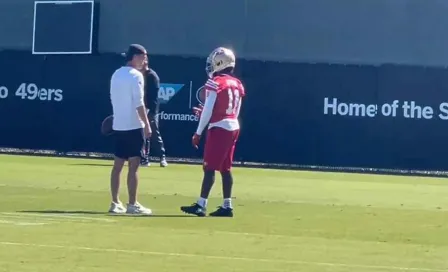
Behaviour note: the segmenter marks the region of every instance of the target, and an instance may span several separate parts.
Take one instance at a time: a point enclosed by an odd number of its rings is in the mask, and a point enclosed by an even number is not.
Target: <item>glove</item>
[[[199,117],[201,116],[203,109],[204,105],[200,104],[198,107],[194,107],[192,108],[195,115]]]
[[[198,148],[198,146],[200,142],[201,135],[199,135],[195,133],[192,138],[192,142],[193,148],[194,146],[197,150]]]

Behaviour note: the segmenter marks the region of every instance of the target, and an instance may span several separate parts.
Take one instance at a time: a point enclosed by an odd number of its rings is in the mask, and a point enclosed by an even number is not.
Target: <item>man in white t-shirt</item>
[[[141,153],[145,140],[151,136],[151,130],[147,116],[144,101],[144,78],[140,71],[147,59],[147,52],[143,46],[136,44],[131,44],[125,54],[127,64],[116,70],[111,78],[110,87],[110,96],[113,109],[113,123],[112,127],[114,132],[113,137],[115,138],[114,165],[111,172],[111,190],[112,202],[109,211],[111,213],[121,213],[151,215],[153,211],[143,206],[137,201],[138,174],[138,169],[140,165]],[[127,181],[129,197],[129,201],[126,209],[119,199],[120,175],[126,161],[128,161],[128,170]]]

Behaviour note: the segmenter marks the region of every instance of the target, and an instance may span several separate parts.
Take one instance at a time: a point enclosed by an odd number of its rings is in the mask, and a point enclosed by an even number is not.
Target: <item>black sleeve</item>
[[[152,70],[151,70],[147,72],[146,81],[146,87],[145,94],[146,98],[145,100],[147,107],[150,111],[151,112],[155,112],[158,108],[158,93],[160,86],[160,81],[158,76],[157,73]]]

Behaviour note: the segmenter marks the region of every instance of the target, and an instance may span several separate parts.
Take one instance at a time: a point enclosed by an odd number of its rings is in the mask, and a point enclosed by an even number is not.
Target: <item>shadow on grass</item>
[[[188,215],[164,214],[155,214],[148,216],[141,215],[123,214],[114,214],[106,212],[90,211],[79,211],[59,210],[25,210],[21,211],[17,211],[17,212],[22,213],[34,213],[38,214],[69,215],[101,215],[117,217],[146,217],[153,218],[151,217],[160,218],[195,218],[195,216]]]

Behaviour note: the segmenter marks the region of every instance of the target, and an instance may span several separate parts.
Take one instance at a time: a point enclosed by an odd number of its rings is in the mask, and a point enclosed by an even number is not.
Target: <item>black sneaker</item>
[[[231,208],[225,208],[221,206],[216,210],[216,211],[209,214],[210,216],[217,217],[233,217],[233,209]]]
[[[184,213],[196,215],[200,217],[202,217],[206,216],[206,208],[204,208],[198,204],[196,203],[195,203],[190,206],[182,206],[181,209]]]

